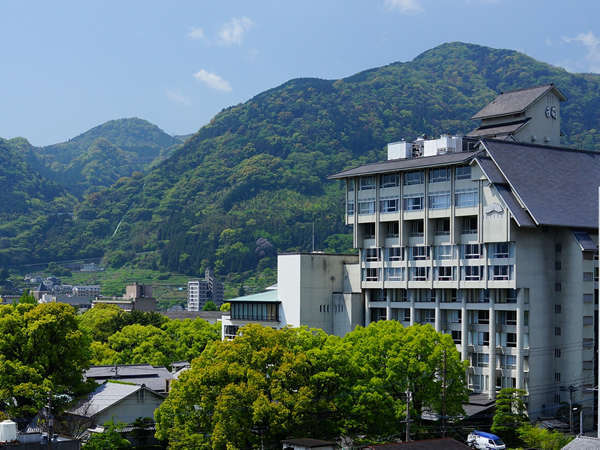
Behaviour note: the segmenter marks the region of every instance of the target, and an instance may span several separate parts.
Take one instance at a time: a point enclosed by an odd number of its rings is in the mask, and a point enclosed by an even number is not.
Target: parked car
[[[489,449],[496,450],[502,450],[506,449],[506,445],[504,443],[497,435],[490,433],[475,430],[468,435],[467,441],[467,445],[473,448],[485,450]]]

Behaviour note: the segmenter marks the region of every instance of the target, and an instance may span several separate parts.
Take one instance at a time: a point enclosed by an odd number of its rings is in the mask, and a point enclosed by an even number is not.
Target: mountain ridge
[[[327,175],[357,165],[385,158],[385,144],[402,138],[413,139],[423,134],[432,136],[444,133],[465,134],[477,125],[470,117],[502,90],[553,82],[570,98],[561,110],[566,144],[599,149],[600,99],[600,76],[573,74],[512,50],[499,50],[473,44],[446,43],[420,54],[411,61],[393,63],[338,79],[296,78],[258,94],[245,103],[225,108],[159,165],[148,172],[119,179],[112,187],[93,193],[76,206],[74,217],[49,230],[62,240],[48,244],[61,250],[65,256],[105,256],[105,263],[117,266],[125,264],[198,274],[211,265],[222,275],[235,280],[274,268],[276,251],[311,250],[313,221],[319,250],[349,251],[352,242],[343,223],[343,190],[339,183],[326,181]],[[89,244],[78,239],[82,235],[91,236]],[[122,223],[117,234],[112,236],[117,223]]]

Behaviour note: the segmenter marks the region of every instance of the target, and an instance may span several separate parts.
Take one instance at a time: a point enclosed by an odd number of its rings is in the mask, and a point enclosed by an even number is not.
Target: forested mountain
[[[422,134],[466,133],[477,125],[468,119],[500,91],[554,82],[569,99],[561,108],[565,144],[600,149],[600,75],[575,74],[535,60],[521,53],[461,43],[449,43],[429,50],[409,62],[398,62],[338,80],[296,79],[260,94],[245,103],[224,110],[203,127],[168,159],[145,175],[140,173],[121,179],[109,189],[91,194],[78,206],[74,217],[50,228],[57,241],[45,241],[57,258],[107,255],[107,261],[115,265],[130,263],[199,274],[209,264],[223,274],[262,270],[273,265],[275,251],[310,250],[312,224],[314,220],[318,250],[349,250],[350,240],[342,221],[343,202],[342,185],[325,179],[327,175],[358,164],[385,158],[385,144],[402,138],[413,139]],[[41,250],[34,244],[28,257],[38,260]],[[18,239],[14,239],[14,247],[23,247]],[[12,261],[25,255],[15,252]]]
[[[128,176],[137,171],[142,172],[168,157],[182,142],[178,139],[167,134],[154,124],[138,118],[129,118],[109,121],[93,128],[67,142],[36,148],[35,152],[43,164],[50,170],[47,176],[54,176],[57,181],[64,184],[75,194],[80,196],[109,186],[122,176]]]
[[[29,255],[35,246],[35,257],[40,259],[53,257],[37,245],[33,245],[34,241],[49,235],[50,230],[55,224],[68,218],[70,223],[70,215],[76,203],[76,199],[61,186],[45,177],[38,166],[39,161],[35,158],[34,149],[23,137],[7,140],[0,138],[0,261],[13,261],[16,254]]]

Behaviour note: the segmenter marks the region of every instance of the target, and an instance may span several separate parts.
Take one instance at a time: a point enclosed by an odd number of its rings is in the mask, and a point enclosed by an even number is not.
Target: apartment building
[[[593,421],[594,396],[595,326],[598,274],[598,185],[600,181],[600,153],[543,145],[534,142],[559,143],[559,102],[566,100],[556,87],[550,85],[501,95],[473,118],[482,119],[482,125],[467,137],[443,136],[437,139],[388,144],[388,160],[353,168],[329,177],[346,181],[346,224],[352,226],[354,246],[358,249],[360,270],[356,271],[363,297],[365,325],[376,320],[398,320],[405,324],[426,323],[452,336],[462,359],[469,362],[468,387],[493,399],[498,389],[512,386],[528,391],[528,410],[531,418],[550,415],[572,394],[574,402],[583,404],[585,423]]]
[[[187,311],[201,311],[207,301],[212,300],[218,308],[223,303],[224,295],[224,288],[222,283],[214,277],[210,269],[205,270],[205,279],[192,280],[188,281],[188,298]]]

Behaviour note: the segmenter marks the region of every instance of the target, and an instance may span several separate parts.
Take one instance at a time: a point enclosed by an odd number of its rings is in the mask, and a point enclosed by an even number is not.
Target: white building
[[[343,336],[357,325],[364,322],[364,310],[360,288],[358,259],[358,255],[343,255],[319,253],[292,253],[278,255],[277,285],[261,293],[230,299],[231,309],[229,316],[222,316],[222,335],[224,339],[234,337],[241,326],[250,323],[256,323],[275,328],[305,326],[322,329],[328,333]]]
[[[199,279],[188,281],[188,298],[187,311],[201,311],[208,300],[213,301],[218,308],[223,303],[224,293],[224,288],[222,283],[214,277],[209,268],[205,272],[205,276],[204,280]]]
[[[351,169],[330,177],[346,181],[346,223],[352,227],[354,243],[360,254],[360,274],[356,274],[364,300],[365,324],[379,320],[398,320],[407,325],[429,322],[437,330],[451,334],[463,359],[469,362],[469,388],[493,398],[500,387],[516,387],[529,391],[528,408],[531,418],[553,414],[560,402],[569,401],[569,386],[573,386],[573,401],[584,405],[586,421],[592,421],[594,375],[595,311],[594,287],[598,282],[597,255],[598,210],[597,186],[600,179],[600,153],[532,144],[532,141],[558,144],[560,119],[558,105],[565,97],[552,85],[500,96],[475,116],[485,122],[467,138],[442,136],[439,140],[395,143],[388,146],[388,160]],[[509,117],[525,121],[507,133]],[[505,140],[480,138],[489,134]],[[515,142],[520,136],[526,143]]]
[[[96,297],[100,295],[100,285],[79,285],[72,287],[72,291],[73,295],[78,296]]]

